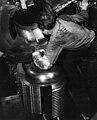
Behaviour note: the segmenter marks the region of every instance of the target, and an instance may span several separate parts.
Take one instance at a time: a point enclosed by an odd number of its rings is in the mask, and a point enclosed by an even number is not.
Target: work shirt
[[[71,50],[75,50],[82,49],[84,47],[89,47],[92,41],[94,40],[95,36],[95,32],[91,30],[89,30],[81,24],[86,21],[88,17],[88,15],[87,11],[83,10],[81,12],[75,15],[62,15],[58,17],[60,18],[57,18],[56,24],[51,33],[50,42],[49,40],[48,46],[47,44],[45,51],[46,49],[46,55],[49,60],[52,63],[50,64],[54,64],[58,57],[58,56],[62,50],[62,49]]]

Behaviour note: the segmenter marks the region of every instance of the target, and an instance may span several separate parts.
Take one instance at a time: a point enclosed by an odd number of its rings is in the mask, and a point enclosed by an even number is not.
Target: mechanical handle
[[[57,13],[58,12],[66,7],[70,4],[74,2],[75,3],[78,1],[76,0],[72,0],[68,1],[64,3],[64,0],[61,4],[60,2],[56,7],[55,5],[54,9]]]

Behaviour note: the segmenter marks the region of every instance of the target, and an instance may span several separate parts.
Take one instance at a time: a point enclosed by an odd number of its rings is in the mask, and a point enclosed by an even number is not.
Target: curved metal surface
[[[54,65],[51,69],[47,70],[42,70],[35,66],[33,62],[31,65],[25,65],[23,66],[26,74],[26,78],[29,82],[33,83],[42,84],[49,84],[50,82],[50,84],[56,81],[59,81],[59,78],[61,80],[62,79],[64,75],[61,67],[56,65]]]
[[[39,115],[43,114],[42,115],[50,116],[48,117],[53,118],[60,116],[61,116],[63,108],[65,92],[65,88],[66,84],[65,78],[63,74],[64,74],[58,66],[56,64],[53,69],[52,67],[51,69],[46,71],[42,71],[38,69],[33,65],[31,67],[27,66],[25,67],[24,71],[26,71],[25,76],[19,78],[19,88],[21,96],[22,104],[23,102],[24,107],[28,110],[33,114],[34,113]],[[41,76],[43,77],[40,77]]]

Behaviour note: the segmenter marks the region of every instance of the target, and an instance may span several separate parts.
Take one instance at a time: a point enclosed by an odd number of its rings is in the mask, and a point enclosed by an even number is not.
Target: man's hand
[[[45,54],[45,52],[42,48],[41,50],[38,50],[33,53],[32,54],[34,62],[35,65],[39,68],[45,70],[49,69],[52,65],[51,65],[49,60],[48,59]]]
[[[87,10],[89,3],[88,5],[88,0],[82,0],[82,2],[80,2],[80,6],[81,10]]]

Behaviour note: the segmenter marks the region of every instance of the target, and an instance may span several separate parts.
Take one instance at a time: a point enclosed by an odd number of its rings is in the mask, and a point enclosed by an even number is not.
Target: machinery
[[[38,68],[33,60],[31,55],[33,54],[35,48],[36,49],[43,44],[46,43],[49,38],[49,36],[44,36],[41,32],[39,28],[37,28],[37,25],[32,25],[30,24],[36,20],[31,18],[35,18],[37,11],[34,13],[31,12],[36,10],[32,7],[34,6],[33,0],[29,0],[27,1],[23,0],[17,1],[19,0],[9,0],[5,6],[4,11],[2,7],[1,8],[1,21],[2,35],[0,32],[0,50],[4,53],[4,57],[6,57],[11,64],[16,64],[17,66],[16,79],[18,82],[19,93],[21,100],[22,103],[25,109],[30,112],[33,117],[37,116],[37,115],[41,116],[41,118],[45,120],[49,120],[53,119],[60,120],[63,110],[65,93],[66,83],[65,79],[66,79],[64,74],[62,70],[62,66],[56,63],[50,69],[42,70]],[[58,12],[73,2],[77,2],[74,0],[69,1],[65,0],[60,0],[55,1],[51,1],[55,11]],[[32,42],[33,37],[33,33],[36,39],[35,41],[35,38]],[[47,60],[47,64],[49,64],[48,62]]]
[[[18,1],[19,0],[13,1],[15,0],[9,0],[5,6],[12,6],[12,8],[4,7],[6,8],[2,11],[3,8],[1,8],[1,21],[2,35],[0,32],[0,49],[3,53],[4,51],[4,56],[9,60],[11,64],[16,64],[17,66],[17,71],[16,78],[18,82],[19,92],[19,96],[20,94],[21,101],[25,109],[29,111],[32,115],[36,116],[39,115],[45,120],[49,120],[53,119],[60,120],[60,116],[62,115],[64,102],[65,92],[66,85],[65,76],[62,70],[62,66],[61,66],[56,62],[51,68],[46,70],[42,70],[35,66],[35,61],[32,60],[32,56],[31,56],[34,51],[34,49],[32,48],[38,49],[36,48],[40,46],[45,43],[46,43],[49,38],[49,36],[44,36],[41,32],[37,27],[37,25],[31,25],[32,19],[29,18],[35,18],[35,16],[36,12],[32,14],[30,13],[34,10],[33,7],[34,5],[33,0],[27,1],[26,2],[22,0]],[[51,2],[55,11],[58,12],[65,8],[66,7],[73,2],[76,3],[78,2],[75,0],[67,1],[69,0],[52,0]],[[33,34],[36,35],[36,42],[35,40],[31,41],[33,38]],[[23,21],[23,19],[27,20],[29,21]],[[33,28],[36,26],[37,30]],[[38,34],[37,36],[37,32],[38,30]],[[26,12],[24,11],[27,10]],[[45,38],[47,39],[42,39]]]
[[[39,115],[45,120],[50,120],[54,118],[54,119],[59,120],[61,116],[63,111],[64,103],[66,84],[66,79],[63,72],[62,73],[62,68],[61,68],[57,65],[56,65],[50,69],[46,71],[42,71],[39,69],[32,63],[31,65],[25,65],[24,67],[20,64],[18,64],[17,69],[17,77],[19,89],[19,91],[24,108],[30,112],[34,117],[38,115]],[[24,71],[26,72],[23,72]]]

